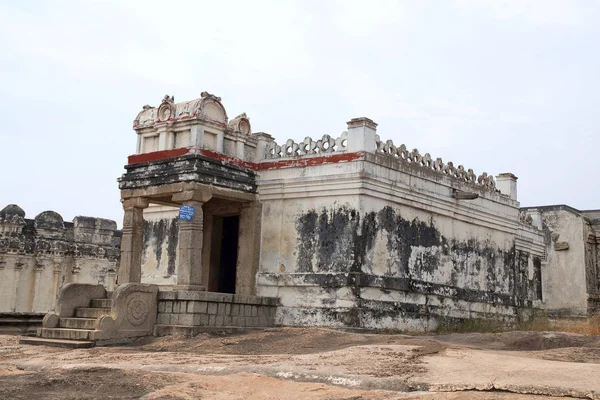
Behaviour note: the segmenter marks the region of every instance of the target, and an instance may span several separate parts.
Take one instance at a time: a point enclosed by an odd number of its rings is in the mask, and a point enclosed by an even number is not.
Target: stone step
[[[82,318],[95,318],[99,317],[103,315],[110,315],[111,313],[111,309],[109,308],[76,308],[75,311],[75,317]]]
[[[61,317],[59,321],[59,328],[84,329],[94,329],[94,324],[96,320],[95,318],[67,318]]]
[[[111,306],[111,299],[92,299],[91,302],[91,307],[94,308],[110,308]]]
[[[95,341],[75,340],[71,340],[51,339],[35,337],[23,337],[19,339],[19,344],[38,345],[44,345],[57,347],[72,348],[90,348],[95,346]]]
[[[38,331],[38,337],[50,339],[77,340],[90,340],[90,335],[94,330],[75,329],[61,328],[40,328]]]

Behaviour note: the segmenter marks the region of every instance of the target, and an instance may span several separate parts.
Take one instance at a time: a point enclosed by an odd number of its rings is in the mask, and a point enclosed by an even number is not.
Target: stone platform
[[[45,314],[41,313],[17,312],[2,312],[0,315],[0,333],[5,334],[35,334],[38,328],[42,326],[42,321]]]
[[[166,291],[160,290],[158,296],[158,311],[157,326],[154,333],[164,336],[165,332],[178,331],[188,333],[194,331],[182,327],[203,327],[210,328],[233,327],[237,328],[270,327],[275,326],[275,314],[279,302],[278,298],[195,291],[180,290]]]

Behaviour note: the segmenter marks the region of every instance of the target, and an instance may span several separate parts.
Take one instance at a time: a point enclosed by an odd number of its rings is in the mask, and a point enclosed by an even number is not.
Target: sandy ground
[[[557,396],[576,398],[600,399],[600,337],[551,332],[514,332],[495,334],[458,334],[434,336],[417,336],[349,333],[324,329],[276,328],[233,334],[202,334],[193,338],[171,337],[142,339],[130,345],[71,350],[42,346],[19,345],[16,336],[0,336],[0,399],[322,399],[487,399],[536,399]]]

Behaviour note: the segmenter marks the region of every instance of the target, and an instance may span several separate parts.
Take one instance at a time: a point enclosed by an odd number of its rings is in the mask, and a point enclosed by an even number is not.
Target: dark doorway
[[[239,220],[239,216],[222,217],[222,225],[220,249],[220,256],[218,274],[218,286],[217,291],[224,293],[235,293],[238,243]]]

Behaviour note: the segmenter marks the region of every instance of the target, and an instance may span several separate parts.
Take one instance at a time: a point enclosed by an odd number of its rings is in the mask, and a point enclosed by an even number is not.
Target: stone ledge
[[[173,313],[159,313],[157,319],[157,324],[170,325],[197,326],[210,327],[222,327],[226,326],[239,327],[270,327],[274,326],[275,313],[274,310],[267,313],[256,310],[250,310],[247,315],[211,314],[199,314],[183,313],[179,314]]]
[[[200,291],[189,291],[177,290],[175,291],[159,291],[158,297],[159,301],[166,300],[200,301],[212,302],[257,305],[276,306],[280,303],[278,298],[257,296],[232,294]]]

